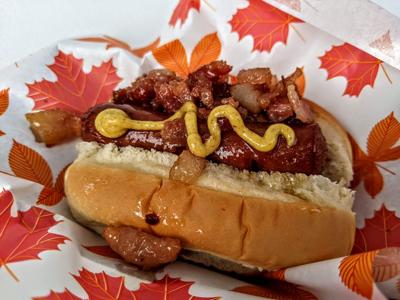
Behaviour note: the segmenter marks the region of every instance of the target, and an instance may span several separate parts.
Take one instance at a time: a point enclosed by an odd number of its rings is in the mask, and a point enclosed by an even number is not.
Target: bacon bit
[[[274,100],[273,101],[269,106],[268,109],[267,114],[269,118],[272,122],[281,122],[290,117],[294,114],[293,109],[290,103],[286,97],[284,98],[278,98]]]
[[[269,68],[254,68],[250,69],[242,70],[238,73],[237,79],[239,84],[240,83],[260,84],[264,84],[269,87],[271,86],[271,82],[272,76],[271,72]]]
[[[182,103],[193,100],[191,94],[191,92],[186,82],[184,81],[180,81],[174,80],[168,83],[170,85],[175,96],[179,98]]]
[[[119,104],[125,104],[146,105],[150,104],[153,100],[156,95],[155,92],[155,86],[175,80],[179,79],[176,74],[168,70],[162,69],[156,69],[151,71],[147,74],[145,74],[137,78],[130,86],[113,92],[113,102]]]
[[[301,68],[296,68],[296,70],[290,75],[284,79],[285,83],[287,86],[291,84],[295,84],[297,80],[298,79],[303,76],[303,72]]]
[[[277,85],[279,81],[278,80],[277,76],[275,75],[273,75],[271,79],[271,83],[270,81],[271,85],[271,88]]]
[[[248,115],[248,110],[243,107],[239,106],[238,109],[237,109],[243,119],[246,119]]]
[[[257,98],[257,100],[260,106],[263,110],[268,110],[269,107],[272,100],[278,97],[281,94],[277,91],[272,91],[274,92],[267,92],[261,95]]]
[[[227,104],[232,106],[236,108],[239,107],[239,102],[234,99],[235,98],[230,97],[229,98],[225,98],[221,100],[221,104],[225,105]]]
[[[189,75],[187,80],[189,88],[191,89],[191,94],[194,99],[199,99],[202,104],[206,107],[210,109],[214,107],[213,87],[213,83],[226,83],[228,79],[228,75],[232,68],[223,61],[215,61],[203,66],[199,69]]]
[[[200,107],[202,108],[198,108],[198,117],[201,119],[206,120],[211,111],[211,109],[206,109],[208,108]]]
[[[119,104],[137,104],[135,105],[149,103],[153,99],[155,95],[154,88],[155,83],[154,80],[146,76],[141,76],[134,81],[129,87],[117,90],[113,92],[113,102]]]
[[[175,119],[177,120],[169,121],[165,122],[164,127],[161,131],[161,136],[164,142],[183,147],[186,146],[187,142],[186,143],[187,136],[185,124],[183,119]]]
[[[155,70],[150,71],[147,75],[148,78],[154,80],[154,82],[168,82],[172,80],[177,79],[177,77],[175,73],[169,70],[165,69],[153,69]]]
[[[313,116],[312,112],[309,106],[304,102],[300,100],[298,93],[297,93],[295,84],[291,84],[287,86],[287,96],[292,107],[296,115],[296,118],[305,123],[312,123],[314,119]]]

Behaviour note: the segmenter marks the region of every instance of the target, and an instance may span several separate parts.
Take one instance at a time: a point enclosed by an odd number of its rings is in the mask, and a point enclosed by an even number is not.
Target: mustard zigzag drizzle
[[[292,146],[295,142],[295,134],[292,128],[285,124],[279,123],[269,126],[264,135],[261,136],[248,129],[245,125],[239,112],[232,105],[223,105],[215,107],[210,113],[207,120],[207,124],[210,134],[210,136],[204,144],[198,131],[197,120],[197,108],[195,104],[189,101],[184,103],[182,107],[166,120],[160,121],[150,121],[132,120],[123,110],[112,108],[106,109],[99,113],[95,120],[95,126],[98,132],[102,135],[109,138],[117,138],[125,134],[128,129],[158,131],[163,129],[166,122],[181,118],[184,118],[186,129],[188,135],[187,142],[189,149],[194,155],[201,157],[206,157],[215,151],[218,147],[221,141],[221,131],[217,119],[223,117],[228,119],[235,133],[254,148],[262,152],[266,152],[272,150],[276,145],[280,134],[286,139],[288,146]]]

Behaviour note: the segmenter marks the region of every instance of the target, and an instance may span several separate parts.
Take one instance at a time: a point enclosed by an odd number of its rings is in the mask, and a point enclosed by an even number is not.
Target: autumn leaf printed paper
[[[261,0],[237,1],[179,0],[157,36],[151,37],[139,46],[103,33],[59,42],[7,68],[0,73],[0,299],[137,299],[351,299],[400,299],[400,122],[400,72],[381,60],[302,21]],[[75,141],[49,148],[35,141],[24,115],[34,110],[63,109],[80,115],[93,105],[108,102],[114,90],[128,85],[138,76],[154,68],[167,68],[183,77],[202,66],[219,58],[233,66],[232,81],[240,68],[269,67],[279,76],[289,75],[298,66],[304,71],[304,96],[331,112],[346,128],[353,148],[354,178],[351,185],[356,191],[355,208],[357,224],[352,255],[302,266],[264,272],[257,285],[181,261],[175,262],[156,272],[145,272],[125,263],[107,246],[102,238],[75,222],[68,209],[63,191],[65,170],[75,157]],[[279,3],[300,12],[307,1],[279,1]],[[390,32],[370,46],[379,47],[392,36]],[[152,26],[144,21],[142,26]]]

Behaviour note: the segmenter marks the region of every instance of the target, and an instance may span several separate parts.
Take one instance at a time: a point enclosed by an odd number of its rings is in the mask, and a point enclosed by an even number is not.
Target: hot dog
[[[79,156],[65,174],[65,191],[71,210],[79,222],[95,228],[105,237],[112,249],[120,254],[128,261],[145,268],[153,268],[175,259],[178,254],[187,259],[238,273],[251,273],[302,264],[345,255],[350,252],[354,241],[355,219],[351,210],[354,192],[347,188],[352,178],[352,160],[350,144],[345,131],[331,115],[320,107],[302,98],[298,79],[303,75],[299,68],[290,76],[279,80],[268,68],[241,70],[234,79],[230,74],[231,67],[224,62],[218,61],[204,66],[184,79],[167,70],[155,70],[141,76],[128,87],[115,91],[111,103],[98,105],[88,110],[81,118],[81,137],[83,142],[78,145]],[[150,250],[148,256],[143,256],[143,244]],[[163,251],[165,247],[174,252]]]

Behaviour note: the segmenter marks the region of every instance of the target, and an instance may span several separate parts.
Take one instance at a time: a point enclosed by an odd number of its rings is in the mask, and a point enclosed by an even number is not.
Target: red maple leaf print
[[[334,46],[321,57],[320,56],[321,64],[320,68],[326,69],[328,73],[328,80],[332,78],[341,76],[345,77],[347,81],[347,85],[343,95],[355,96],[359,96],[363,88],[368,85],[373,87],[380,66],[382,62],[378,59],[347,43],[339,46]]]
[[[237,287],[232,290],[239,293],[251,295],[259,297],[264,297],[269,299],[300,300],[314,300],[319,299],[311,293],[305,290],[301,286],[290,283],[285,281],[274,280],[270,280],[261,286],[249,285],[244,285]]]
[[[29,90],[28,97],[32,98],[35,102],[34,109],[40,109],[44,110],[56,108],[60,108],[72,112],[80,114],[86,111],[91,107],[97,104],[106,102],[110,100],[114,89],[121,80],[117,73],[116,68],[112,65],[112,60],[102,63],[99,67],[93,66],[90,73],[85,73],[82,68],[83,64],[83,59],[77,59],[71,54],[66,54],[60,51],[56,57],[53,64],[48,66],[50,70],[54,72],[57,77],[57,81],[53,82],[46,80],[39,81],[32,84],[26,84]]]
[[[179,2],[174,10],[169,22],[170,26],[175,26],[180,19],[181,23],[181,27],[184,24],[188,16],[189,10],[192,8],[198,11],[199,13],[200,9],[200,0],[179,0]]]
[[[365,219],[365,227],[356,230],[355,242],[352,253],[359,253],[389,247],[400,247],[400,219],[396,217],[395,212],[387,209],[383,203],[382,207],[377,211],[371,219]]]
[[[139,290],[135,291],[134,293],[137,299],[149,299],[160,300],[169,299],[192,300],[206,300],[221,299],[218,297],[201,297],[193,296],[189,294],[189,289],[194,282],[189,282],[183,281],[178,278],[173,278],[166,275],[162,279],[153,281],[152,283],[141,283]]]
[[[363,181],[365,189],[372,198],[375,198],[377,194],[381,192],[384,186],[384,179],[381,173],[380,169],[392,175],[396,175],[395,173],[378,163],[379,162],[386,162],[400,159],[400,146],[395,146],[400,138],[400,124],[393,112],[373,126],[368,136],[367,143],[367,154],[362,150],[353,138],[349,136],[353,152],[353,160],[354,178],[352,182],[352,187],[354,188]]]
[[[35,297],[31,299],[35,300],[82,300],[82,299],[78,297],[71,292],[67,289],[66,288],[64,292],[57,292],[51,291],[49,295],[42,297]]]
[[[79,273],[79,275],[72,275],[75,279],[82,287],[88,295],[90,300],[117,299],[129,299],[136,300],[133,296],[131,291],[128,290],[125,286],[125,282],[124,277],[115,277],[107,275],[105,272],[97,273],[93,273],[83,268]]]
[[[107,245],[101,245],[99,246],[83,246],[84,248],[93,253],[101,256],[110,258],[119,259],[123,259]]]
[[[201,297],[193,296],[189,293],[189,289],[193,282],[187,282],[183,281],[178,278],[173,278],[166,275],[162,279],[153,281],[152,283],[141,283],[139,289],[135,291],[132,291],[126,288],[124,277],[114,277],[109,275],[104,272],[98,273],[94,273],[84,268],[79,272],[79,275],[72,275],[75,279],[87,293],[89,300],[163,300],[168,299],[191,300],[213,300],[221,299],[218,297]],[[48,296],[33,298],[35,300],[49,300],[58,299],[53,296],[63,295],[65,299],[69,299],[76,300],[80,299],[66,289],[63,293],[56,293],[52,290]],[[68,296],[71,298],[66,298]]]
[[[278,42],[287,43],[289,28],[290,23],[298,23],[302,21],[260,0],[250,0],[247,8],[239,9],[229,22],[232,27],[232,32],[237,32],[240,40],[249,34],[254,39],[253,50],[264,51],[270,52],[275,44]]]
[[[68,238],[59,234],[50,233],[49,229],[60,222],[54,221],[54,214],[48,211],[36,207],[32,207],[26,211],[19,211],[16,217],[11,217],[11,208],[14,201],[12,193],[4,189],[0,194],[0,268],[4,267],[17,281],[18,279],[9,268],[8,264],[26,260],[39,259],[39,254],[44,251],[49,250],[59,250],[59,245],[64,243]]]

